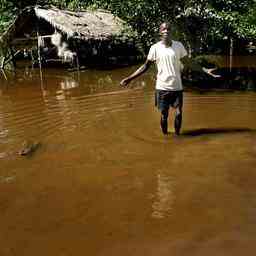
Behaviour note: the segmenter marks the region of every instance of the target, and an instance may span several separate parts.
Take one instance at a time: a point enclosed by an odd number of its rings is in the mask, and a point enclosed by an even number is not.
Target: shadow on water
[[[167,136],[165,136],[160,133],[158,134],[161,136],[151,137],[145,137],[132,134],[129,134],[129,136],[136,140],[138,140],[145,143],[154,144],[164,144],[168,142],[170,138],[175,140],[174,141],[186,138],[194,137],[198,137],[206,135],[224,135],[231,134],[229,135],[236,134],[244,134],[242,133],[256,134],[256,129],[246,128],[226,127],[223,127],[219,128],[203,128],[187,130],[183,131],[178,137],[174,132],[168,132]]]
[[[191,130],[187,130],[182,132],[182,136],[189,136],[187,137],[193,136],[197,136],[215,134],[213,135],[222,134],[228,134],[247,133],[256,133],[256,131],[255,129],[245,128],[225,127],[220,127],[222,128],[202,128]]]
[[[87,70],[79,74],[57,70],[43,69],[45,89],[41,88],[38,70],[17,70],[15,74],[6,72],[6,78],[0,75],[0,210],[1,214],[0,255],[39,255],[79,255],[86,250],[88,255],[135,256],[146,254],[167,256],[172,255],[225,255],[229,256],[252,255],[255,247],[256,177],[255,169],[256,161],[256,146],[254,142],[256,133],[256,96],[254,92],[202,91],[204,95],[193,89],[184,93],[184,111],[185,117],[181,136],[175,136],[173,128],[170,123],[170,136],[163,136],[159,126],[159,113],[154,107],[154,87],[153,70],[132,84],[133,89],[119,87],[120,80],[127,74],[131,73],[137,67],[131,67],[126,69],[109,71]],[[43,143],[37,150],[37,141]],[[21,152],[24,157],[18,157],[17,152]],[[32,142],[22,146],[23,141]],[[46,245],[41,251],[42,242]]]

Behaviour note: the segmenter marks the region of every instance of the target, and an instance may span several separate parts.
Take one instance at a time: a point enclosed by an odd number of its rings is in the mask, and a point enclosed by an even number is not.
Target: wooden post
[[[6,81],[8,80],[6,75],[4,69],[1,69],[1,71]]]
[[[80,66],[78,56],[76,53],[76,62],[77,70],[79,71],[80,70]]]
[[[39,64],[40,76],[40,85],[42,93],[42,97],[44,98],[45,91],[43,83],[43,79],[42,68],[41,58],[40,47],[39,40],[41,39],[37,28],[37,35],[38,43],[37,48],[38,46],[38,60]]]
[[[1,62],[0,69],[3,69],[4,68],[5,58],[7,57],[3,56]]]
[[[37,32],[37,36],[38,42],[37,46],[38,54],[38,60],[40,71],[41,72],[42,65],[41,64],[41,59],[40,46],[39,42],[40,38],[38,31]]]
[[[38,43],[37,48],[38,46],[38,59],[40,74],[41,88],[43,84],[42,70],[41,57],[40,49],[40,45],[39,42],[40,38],[38,30],[37,31],[37,35]]]
[[[234,48],[233,43],[233,39],[234,38],[230,37],[230,42],[229,57],[229,68],[230,72],[232,72],[233,64],[233,49],[234,51],[233,46]]]
[[[76,55],[76,63],[77,73],[78,83],[80,87],[80,65],[78,55],[79,50],[78,52],[78,46],[77,41],[75,41]]]
[[[14,54],[12,50],[11,54],[8,55],[8,57],[7,59],[5,55],[4,59],[3,64],[2,63],[4,69],[4,66],[10,62],[12,62],[14,67],[15,67],[15,63],[14,59],[16,55],[21,51],[19,49],[17,52],[16,50],[16,54],[15,52]]]
[[[79,87],[80,85],[80,66],[77,52],[76,55],[76,61],[77,69],[78,81]]]
[[[20,50],[16,51],[16,53],[13,52],[12,48],[8,48],[7,52],[6,50],[6,55],[3,57],[0,65],[0,69],[5,69],[5,66],[11,62],[12,62],[13,66],[12,64],[11,69],[16,66],[15,64],[15,60],[14,60],[16,55],[20,52]]]
[[[30,49],[30,53],[32,64],[32,70],[34,67],[35,61],[32,48]]]

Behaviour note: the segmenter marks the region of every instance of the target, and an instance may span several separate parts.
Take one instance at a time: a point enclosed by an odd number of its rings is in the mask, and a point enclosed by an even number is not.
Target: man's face
[[[171,37],[170,24],[166,23],[162,23],[160,27],[160,35],[163,41],[168,42],[171,40]]]

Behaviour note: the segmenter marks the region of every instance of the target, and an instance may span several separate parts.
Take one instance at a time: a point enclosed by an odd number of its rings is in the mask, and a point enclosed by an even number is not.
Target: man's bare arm
[[[182,58],[181,61],[184,64],[185,68],[188,68],[192,70],[193,71],[195,71],[202,72],[202,71],[211,76],[215,78],[219,78],[222,76],[211,73],[217,69],[218,68],[206,68],[201,66],[198,62],[194,61],[190,58],[187,56],[186,56]]]
[[[131,81],[147,71],[149,68],[152,62],[148,60],[146,60],[144,64],[141,66],[133,73],[129,76],[123,79],[120,83],[121,86],[127,86]]]

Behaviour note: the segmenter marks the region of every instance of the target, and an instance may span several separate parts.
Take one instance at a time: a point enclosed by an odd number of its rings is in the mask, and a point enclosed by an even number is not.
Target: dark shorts
[[[182,108],[183,102],[183,91],[172,91],[160,90],[156,90],[155,93],[155,106],[157,106],[160,111],[164,110],[168,110],[170,107],[177,108]]]

